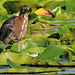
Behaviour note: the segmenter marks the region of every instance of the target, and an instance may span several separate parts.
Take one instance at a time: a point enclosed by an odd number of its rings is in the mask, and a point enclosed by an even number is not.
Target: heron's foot
[[[5,51],[5,49],[2,50]]]
[[[27,40],[23,40],[23,41],[20,42],[23,43],[27,42]]]
[[[20,52],[20,50],[17,51]]]

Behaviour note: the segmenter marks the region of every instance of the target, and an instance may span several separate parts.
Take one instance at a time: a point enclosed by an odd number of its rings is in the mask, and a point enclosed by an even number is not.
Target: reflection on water
[[[71,21],[66,21],[69,22],[75,22],[75,20],[69,20]]]
[[[50,67],[51,68],[57,69],[58,70],[57,74],[65,75],[69,74],[67,75],[70,75],[74,74],[75,75],[75,67]],[[11,69],[10,68],[9,66],[4,66],[4,67],[0,69],[0,72],[7,69]],[[31,72],[32,71],[37,68],[30,68]],[[44,71],[43,75],[45,73]],[[50,72],[48,72],[48,73],[52,73]],[[34,72],[34,74],[35,74],[35,73]],[[1,73],[1,75],[2,75],[2,74]],[[48,68],[49,68],[49,67],[48,67]],[[46,73],[47,73],[47,72],[46,72]]]
[[[72,24],[75,25],[75,23]]]
[[[75,68],[70,68],[72,69],[64,69],[62,72],[62,70],[57,73],[59,74],[74,74],[75,75]]]
[[[10,69],[10,66],[5,66],[1,68],[0,67],[0,71],[7,70],[5,69]]]
[[[58,74],[64,74],[62,75],[66,74],[65,75],[67,74],[69,75],[72,74],[70,75],[74,74],[75,75],[75,67],[62,67],[64,68],[61,67],[56,69],[60,70],[59,71]]]

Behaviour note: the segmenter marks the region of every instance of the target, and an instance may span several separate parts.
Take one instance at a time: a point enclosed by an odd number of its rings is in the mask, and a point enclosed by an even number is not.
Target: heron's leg
[[[11,39],[7,38],[4,40],[5,44],[3,51],[5,51],[6,48],[10,40]]]
[[[18,44],[18,52],[20,52],[20,45],[21,41],[19,41]]]
[[[5,44],[3,51],[5,51],[5,50],[7,46],[7,44]]]

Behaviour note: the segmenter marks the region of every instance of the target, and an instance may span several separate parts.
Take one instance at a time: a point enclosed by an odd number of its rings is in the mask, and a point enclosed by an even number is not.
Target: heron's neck
[[[24,13],[26,14],[23,14],[23,18],[28,17],[28,13]]]
[[[28,13],[23,14],[21,13],[20,12],[19,17],[24,18],[28,17]]]

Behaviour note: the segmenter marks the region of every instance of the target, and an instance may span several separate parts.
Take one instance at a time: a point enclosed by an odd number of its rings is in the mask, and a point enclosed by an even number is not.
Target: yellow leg
[[[20,52],[20,42],[22,41],[19,41],[18,44],[18,52]]]
[[[5,51],[5,48],[2,50]]]
[[[4,52],[7,46],[6,43],[3,50]]]

